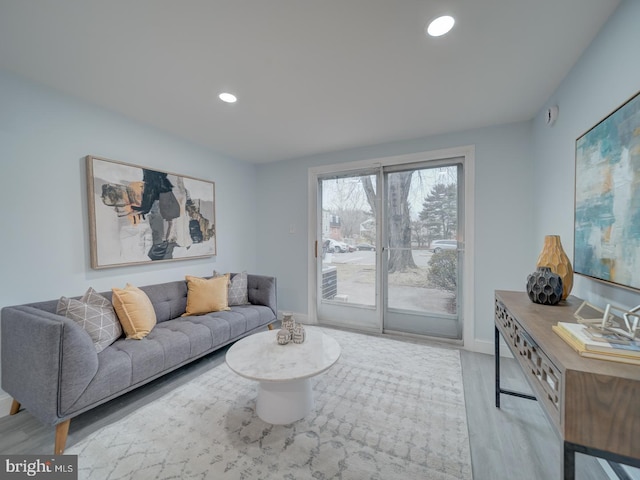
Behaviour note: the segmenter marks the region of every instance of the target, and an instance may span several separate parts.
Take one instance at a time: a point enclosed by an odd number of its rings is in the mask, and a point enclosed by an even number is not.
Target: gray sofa
[[[14,398],[10,414],[16,414],[21,406],[45,424],[56,425],[55,454],[62,454],[65,446],[70,419],[96,406],[115,398],[260,329],[271,326],[277,315],[276,278],[248,274],[249,305],[232,306],[230,310],[195,316],[180,317],[186,311],[187,281],[177,281],[141,287],[153,304],[158,323],[142,341],[121,337],[98,354],[89,336],[77,323],[55,313],[58,300],[53,300],[3,308],[1,315],[1,345],[2,389]],[[111,299],[111,292],[102,292],[104,296]]]

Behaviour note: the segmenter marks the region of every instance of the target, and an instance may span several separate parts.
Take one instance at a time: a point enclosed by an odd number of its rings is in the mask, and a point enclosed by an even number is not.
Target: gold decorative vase
[[[566,299],[570,293],[573,285],[573,269],[568,257],[563,249],[559,235],[547,235],[545,237],[543,249],[538,258],[536,267],[550,267],[552,272],[557,274],[561,277],[563,289],[562,300]]]

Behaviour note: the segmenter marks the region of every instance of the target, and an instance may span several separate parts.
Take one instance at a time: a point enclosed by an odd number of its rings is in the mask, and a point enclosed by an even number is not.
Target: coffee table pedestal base
[[[314,402],[310,378],[299,380],[274,382],[264,381],[259,383],[256,405],[256,413],[262,420],[268,423],[278,425],[283,425],[292,423],[305,417],[314,408]]]

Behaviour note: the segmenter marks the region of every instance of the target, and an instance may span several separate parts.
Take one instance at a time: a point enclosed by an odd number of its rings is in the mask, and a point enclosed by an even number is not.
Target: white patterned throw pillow
[[[230,280],[228,288],[228,306],[237,305],[243,305],[250,304],[248,297],[248,287],[247,272],[243,271],[242,273],[235,274]],[[214,271],[212,276],[218,277],[223,275],[215,271]]]
[[[62,297],[59,301],[57,307],[57,314],[62,315],[74,321],[82,327],[90,336],[98,353],[110,345],[122,335],[122,327],[116,315],[111,302],[106,298],[96,292],[93,288],[89,288],[82,298],[79,300]]]

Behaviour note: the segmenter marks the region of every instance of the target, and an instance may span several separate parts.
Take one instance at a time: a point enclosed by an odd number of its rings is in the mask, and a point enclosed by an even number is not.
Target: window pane
[[[322,302],[340,302],[355,305],[376,306],[376,222],[375,217],[376,177],[372,175],[356,175],[321,180],[322,204],[321,229],[322,233]]]

